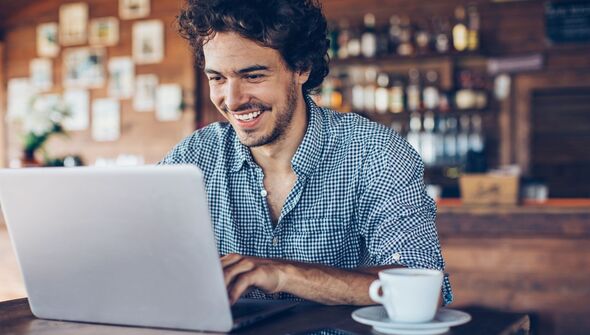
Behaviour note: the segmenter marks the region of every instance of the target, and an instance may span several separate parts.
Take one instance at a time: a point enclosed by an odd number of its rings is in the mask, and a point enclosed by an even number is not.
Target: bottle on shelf
[[[364,17],[364,30],[361,37],[361,51],[362,55],[366,58],[375,58],[377,51],[377,38],[375,24],[376,20],[374,14],[370,13],[366,13]]]
[[[434,129],[435,131],[435,115],[433,111],[426,111],[424,115],[423,126],[422,132],[420,134],[420,144],[421,150],[420,150],[422,158],[426,166],[430,166],[435,164],[436,160],[436,147]]]
[[[421,54],[428,54],[431,52],[430,47],[431,37],[426,25],[422,24],[418,25],[414,36],[416,48],[416,53]]]
[[[460,128],[457,134],[457,154],[459,162],[464,163],[466,159],[469,148],[470,121],[470,115],[464,114],[459,117],[459,124]]]
[[[389,27],[388,31],[389,43],[388,53],[393,55],[398,54],[398,47],[400,46],[402,38],[401,18],[396,15],[392,15],[389,20]]]
[[[407,103],[407,107],[410,112],[415,112],[420,110],[421,104],[421,97],[420,78],[420,74],[418,70],[414,68],[409,71],[409,75],[408,86],[406,87]]]
[[[424,108],[428,110],[434,110],[438,109],[440,102],[439,96],[440,98],[438,83],[438,74],[435,70],[430,70],[426,72],[426,83],[424,87],[422,95],[423,99]]]
[[[354,69],[350,72],[352,83],[351,96],[352,102],[351,102],[353,110],[358,112],[363,110],[365,106],[364,99],[364,86],[365,76],[363,71],[359,69]]]
[[[318,102],[318,104],[322,106],[323,107],[330,108],[332,107],[330,102],[332,95],[333,90],[334,92],[334,84],[331,76],[327,76],[329,77],[326,77],[322,85],[320,95]]]
[[[389,32],[389,28],[388,26],[384,26],[377,30],[377,49],[376,53],[378,57],[390,55],[389,49],[390,47],[389,45],[390,41]]]
[[[469,70],[463,70],[459,72],[458,81],[458,89],[455,94],[455,98],[454,103],[457,109],[462,110],[472,109],[476,108],[476,100],[477,98],[473,83],[473,72]]]
[[[434,43],[434,49],[439,53],[445,53],[449,52],[450,46],[450,40],[449,35],[450,27],[449,22],[444,20],[441,18],[435,18],[434,23],[435,30]]]
[[[469,150],[475,152],[483,152],[485,148],[484,136],[483,131],[482,118],[479,114],[475,114],[471,116],[471,131],[469,135]]]
[[[359,30],[352,27],[349,31],[350,33],[347,46],[347,51],[348,57],[359,57],[361,54],[361,35]]]
[[[468,31],[466,23],[466,14],[465,7],[461,6],[457,6],[455,10],[455,23],[452,30],[453,44],[455,51],[462,52],[466,50],[468,46]]]
[[[401,32],[400,33],[400,42],[397,48],[397,54],[403,56],[408,56],[413,55],[415,51],[413,43],[412,44],[413,31],[411,23],[410,18],[406,16],[401,18],[400,25]]]
[[[398,76],[393,79],[389,92],[390,97],[389,98],[390,103],[389,106],[389,112],[396,114],[404,112],[405,108],[404,97],[404,83],[401,77]]]
[[[479,38],[480,22],[480,18],[478,10],[475,4],[469,5],[467,10],[468,20],[468,40],[467,49],[471,51],[475,51],[479,49],[479,45],[480,43]]]
[[[344,19],[339,22],[339,32],[337,40],[338,44],[337,58],[342,59],[346,59],[349,55],[348,50],[348,46],[350,38],[350,28],[348,20]]]
[[[475,98],[474,107],[481,110],[486,108],[488,104],[488,90],[486,89],[486,85],[485,74],[482,72],[472,72],[472,82]]]
[[[365,74],[364,99],[363,97],[364,106],[363,111],[370,113],[375,111],[375,102],[376,82],[377,72],[375,68],[370,67],[366,69]]]
[[[445,138],[447,130],[446,129],[446,113],[439,113],[438,118],[436,118],[435,137],[435,152],[436,160],[437,164],[442,165],[446,164],[445,147]]]
[[[452,115],[448,115],[446,118],[446,123],[445,128],[446,130],[444,138],[444,151],[447,165],[452,165],[457,163],[457,119]]]
[[[421,149],[421,145],[420,141],[422,124],[420,114],[417,112],[412,112],[410,118],[409,126],[409,130],[407,134],[407,140],[410,145],[422,156]]]
[[[332,59],[336,58],[338,51],[339,46],[338,41],[339,30],[337,25],[332,22],[328,22],[328,37],[329,43],[328,54],[330,58],[331,59]]]
[[[380,73],[377,77],[377,81],[378,87],[375,92],[375,109],[377,113],[384,114],[388,112],[389,104],[389,75],[386,73]]]

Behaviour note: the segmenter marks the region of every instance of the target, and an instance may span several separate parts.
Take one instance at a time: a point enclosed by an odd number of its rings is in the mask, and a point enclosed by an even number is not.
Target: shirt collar
[[[294,171],[298,176],[310,174],[318,164],[321,156],[323,146],[322,127],[323,122],[321,108],[314,103],[310,96],[306,95],[304,98],[306,104],[308,116],[308,125],[303,139],[291,161]],[[245,162],[252,167],[256,165],[249,149],[241,143],[237,135],[234,130],[234,149],[236,154],[231,168],[231,172],[235,172],[240,170]]]
[[[305,100],[307,106],[308,116],[308,126],[302,142],[295,153],[291,161],[294,171],[298,176],[311,174],[315,167],[319,165],[324,144],[323,131],[323,114],[321,108],[314,103],[310,96],[306,95]]]

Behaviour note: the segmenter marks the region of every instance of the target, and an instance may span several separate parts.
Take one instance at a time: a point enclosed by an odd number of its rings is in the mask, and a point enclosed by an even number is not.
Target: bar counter
[[[528,202],[518,206],[486,207],[462,205],[459,199],[442,199],[438,204],[437,227],[455,298],[454,306],[465,306],[475,303],[508,311],[529,312],[534,315],[533,322],[539,324],[539,334],[590,334],[590,276],[590,199],[551,199],[543,204]]]
[[[437,204],[438,209],[437,224],[440,237],[462,235],[474,235],[478,237],[491,235],[498,236],[505,235],[514,236],[543,236],[547,237],[554,236],[573,238],[590,238],[590,199],[551,199],[543,203],[529,202],[515,206],[466,206],[458,199],[442,199]]]

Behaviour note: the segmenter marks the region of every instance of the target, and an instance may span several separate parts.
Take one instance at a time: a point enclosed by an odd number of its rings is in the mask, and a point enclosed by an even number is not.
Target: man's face
[[[283,62],[279,52],[273,49],[263,47],[250,40],[233,33],[217,33],[214,38],[207,42],[203,47],[205,59],[205,71],[208,78],[210,89],[210,99],[226,119],[230,122],[237,134],[242,144],[251,147],[261,146],[274,143],[286,137],[293,126],[293,118],[302,86],[309,76],[290,71]]]

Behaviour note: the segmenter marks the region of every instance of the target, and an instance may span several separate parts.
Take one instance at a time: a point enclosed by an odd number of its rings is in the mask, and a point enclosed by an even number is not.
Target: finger
[[[231,287],[228,291],[229,298],[232,305],[236,303],[239,299],[255,282],[255,278],[257,275],[257,271],[251,271],[238,276],[235,281]]]
[[[257,266],[254,262],[248,259],[242,259],[238,262],[227,266],[223,269],[224,273],[224,277],[225,285],[227,286],[234,281],[235,277],[239,275],[253,270]]]
[[[223,268],[225,268],[225,267],[233,264],[241,260],[243,257],[242,255],[234,253],[231,253],[221,257],[220,260]]]

